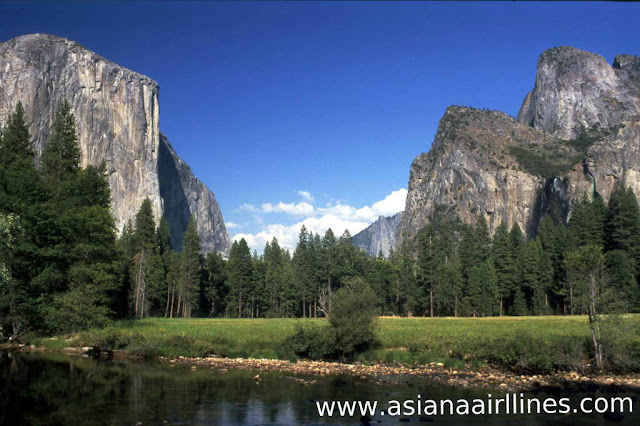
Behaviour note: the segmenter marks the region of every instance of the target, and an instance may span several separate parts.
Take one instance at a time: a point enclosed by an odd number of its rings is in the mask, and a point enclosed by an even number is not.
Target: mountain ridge
[[[479,215],[484,215],[492,233],[503,220],[509,227],[517,223],[529,235],[534,235],[541,217],[555,209],[559,220],[567,221],[574,201],[599,196],[608,199],[617,181],[623,181],[633,189],[636,195],[640,194],[640,88],[640,58],[632,55],[618,55],[612,64],[607,63],[601,56],[572,47],[562,46],[546,50],[540,55],[534,87],[524,98],[521,109],[515,119],[501,112],[454,106],[448,107],[440,122],[431,149],[415,158],[411,167],[405,212],[398,230],[398,243],[413,239],[437,209],[446,210],[466,223],[473,223]]]

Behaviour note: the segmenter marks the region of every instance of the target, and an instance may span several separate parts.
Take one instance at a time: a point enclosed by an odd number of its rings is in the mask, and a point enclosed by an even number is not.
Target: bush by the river
[[[345,361],[351,360],[359,354],[372,348],[377,347],[380,343],[375,333],[376,319],[376,296],[368,284],[358,279],[353,279],[335,293],[331,298],[331,307],[328,326],[297,327],[295,333],[288,338],[285,346],[298,356],[311,359],[337,359]]]
[[[380,318],[376,320],[375,336],[380,343],[353,355],[351,359],[360,362],[416,365],[439,362],[458,370],[462,364],[475,368],[483,364],[489,364],[522,372],[539,373],[561,370],[589,370],[593,355],[588,324],[585,316],[562,317],[550,316],[546,317],[460,318]],[[41,338],[32,338],[31,343],[57,349],[67,346],[91,346],[98,344],[111,349],[120,349],[143,356],[178,356],[201,357],[211,355],[226,357],[296,359],[338,359],[340,355],[335,352],[335,338],[328,320],[320,319],[168,319],[154,318],[135,321],[119,321],[108,327],[75,335],[72,340]],[[640,315],[634,314],[604,322],[606,369],[613,372],[640,371]]]

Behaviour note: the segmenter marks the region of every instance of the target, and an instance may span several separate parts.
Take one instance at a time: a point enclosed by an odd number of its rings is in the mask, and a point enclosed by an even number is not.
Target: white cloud
[[[276,204],[265,203],[258,207],[254,205],[244,203],[235,211],[246,211],[256,213],[283,213],[298,216],[306,216],[314,214],[314,206],[306,202],[294,203],[286,203],[280,202]]]
[[[240,207],[236,210],[238,211],[242,211],[257,212],[260,210],[255,206],[250,204],[244,203],[240,205]]]
[[[226,228],[233,229],[240,228],[244,226],[233,222],[225,222],[225,224]]]
[[[311,232],[323,235],[330,227],[338,238],[347,229],[352,236],[369,226],[369,222],[348,221],[331,214],[328,214],[320,217],[311,217],[303,220],[292,225],[274,224],[266,225],[263,230],[255,234],[247,233],[239,233],[234,235],[232,240],[239,241],[243,237],[252,250],[262,251],[267,242],[271,242],[274,237],[278,240],[280,246],[291,250],[295,249],[298,239],[299,233],[303,225]]]
[[[372,205],[372,210],[376,212],[379,215],[386,216],[390,216],[404,210],[407,194],[408,193],[407,189],[401,188],[400,190],[394,191],[382,200],[377,202]]]
[[[297,191],[298,193],[303,199],[304,200],[311,203],[315,201],[315,199],[308,191],[304,191],[300,190],[301,191]]]
[[[306,216],[314,214],[314,207],[310,204],[306,202],[294,203],[287,203],[279,202],[278,204],[274,205],[270,203],[266,203],[261,205],[261,212],[266,213],[284,213],[296,216]]]
[[[345,220],[358,221],[365,221],[371,223],[375,222],[379,216],[391,216],[399,212],[404,210],[407,193],[406,189],[404,188],[394,191],[382,200],[376,202],[370,206],[365,206],[361,208],[357,208],[339,202],[335,204],[331,204],[324,208],[316,209],[323,214],[333,214]]]
[[[315,207],[306,202],[285,204],[281,202],[277,204],[267,203],[258,208],[249,209],[245,207],[244,210],[255,212],[270,213],[276,212],[299,216],[308,216],[292,225],[274,224],[264,225],[258,233],[238,233],[233,236],[233,240],[245,239],[251,248],[261,251],[266,243],[271,241],[275,236],[282,247],[293,250],[296,246],[300,230],[303,225],[310,231],[314,233],[324,234],[330,227],[338,237],[347,229],[352,236],[358,233],[377,220],[379,216],[390,216],[404,210],[407,190],[403,188],[390,194],[382,200],[376,202],[371,205],[358,208],[339,202],[322,207]]]

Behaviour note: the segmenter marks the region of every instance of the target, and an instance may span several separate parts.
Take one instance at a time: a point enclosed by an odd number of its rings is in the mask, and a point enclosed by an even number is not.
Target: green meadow
[[[377,330],[380,346],[359,355],[356,361],[364,363],[394,363],[412,365],[441,361],[447,367],[478,366],[485,364],[532,372],[548,372],[556,370],[583,370],[590,364],[590,333],[586,316],[532,316],[526,317],[451,318],[378,318]],[[106,328],[78,334],[69,339],[59,338],[34,338],[31,343],[53,349],[60,349],[66,346],[92,346],[96,344],[114,349],[121,349],[144,357],[171,356],[201,357],[210,355],[239,358],[297,359],[286,340],[299,327],[327,327],[325,319],[172,319],[150,318],[135,321],[119,321]],[[609,363],[613,370],[637,370],[640,362],[640,314],[630,314],[604,325],[604,331],[610,337],[607,341]]]

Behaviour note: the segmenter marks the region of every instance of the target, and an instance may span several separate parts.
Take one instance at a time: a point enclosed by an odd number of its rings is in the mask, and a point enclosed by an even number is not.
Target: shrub
[[[109,309],[96,302],[97,298],[91,291],[82,289],[73,289],[54,296],[52,305],[45,310],[45,326],[50,330],[56,332],[77,332],[87,330],[93,328],[99,328],[107,326],[111,321],[109,318]]]
[[[444,363],[444,367],[454,369],[459,369],[465,367],[465,363],[461,360],[457,358],[449,358],[451,359],[447,359]]]
[[[140,334],[136,333],[127,334],[114,328],[109,327],[103,330],[96,335],[97,345],[109,349],[124,349],[132,343],[140,343],[144,338]]]
[[[377,298],[371,287],[360,279],[352,279],[332,297],[332,308],[330,314],[329,321],[335,333],[335,348],[341,360],[351,360],[355,355],[380,345],[374,331],[375,327]]]
[[[128,351],[134,355],[140,356],[144,358],[150,359],[158,357],[162,355],[162,351],[159,342],[144,340],[133,346]]]
[[[315,360],[325,359],[325,360],[337,358],[335,343],[335,336],[331,328],[318,326],[310,326],[304,327],[298,324],[293,334],[285,340],[285,347],[291,352],[302,358],[314,359]]]
[[[604,360],[604,367],[611,371],[619,372],[638,371],[640,368],[640,343],[638,343],[637,337],[640,333],[638,327],[631,328],[624,323],[619,315],[609,315],[601,321],[602,341]]]
[[[454,363],[458,360],[476,363],[486,362],[498,366],[511,368],[516,371],[534,373],[546,373],[559,370],[581,370],[586,368],[589,360],[589,341],[586,337],[554,336],[540,337],[525,333],[521,333],[514,336],[486,339],[468,337],[464,339],[450,341],[442,340],[437,341],[427,340],[414,342],[409,345],[409,350],[418,354],[417,360],[423,359],[422,354],[430,354],[429,358],[434,359],[436,354],[440,354],[445,360],[445,364]],[[456,363],[451,367],[459,367]]]

